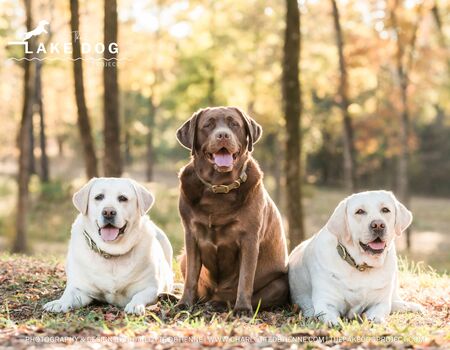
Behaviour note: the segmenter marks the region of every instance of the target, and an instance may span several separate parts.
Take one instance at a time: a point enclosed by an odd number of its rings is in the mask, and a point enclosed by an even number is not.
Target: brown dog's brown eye
[[[237,127],[240,125],[238,123],[234,121],[230,121],[230,126],[233,127]]]
[[[94,199],[98,201],[103,200],[104,199],[104,195],[102,194],[98,194]]]
[[[367,213],[362,209],[358,209],[355,214],[361,215]]]
[[[203,128],[209,128],[213,126],[213,119],[212,121],[211,119],[207,121],[203,126]]]
[[[122,195],[121,194],[118,198],[119,202],[124,202],[128,201],[128,198]]]
[[[389,213],[390,211],[387,207],[383,207],[382,210],[383,213]]]

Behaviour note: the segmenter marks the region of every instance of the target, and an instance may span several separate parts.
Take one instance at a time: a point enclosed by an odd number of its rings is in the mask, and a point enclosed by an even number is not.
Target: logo
[[[6,44],[9,46],[22,46],[25,55],[32,55],[32,58],[22,57],[10,57],[9,60],[14,60],[18,61],[27,60],[31,61],[36,60],[42,61],[47,60],[71,60],[100,61],[109,66],[114,66],[116,61],[123,60],[116,57],[108,58],[98,57],[106,52],[117,55],[119,52],[119,47],[117,43],[113,42],[106,45],[102,42],[93,43],[81,41],[80,33],[77,30],[71,33],[74,42],[79,42],[82,56],[74,59],[70,56],[73,51],[72,42],[46,42],[38,41],[39,36],[43,34],[49,34],[48,28],[51,24],[46,20],[41,20],[34,29],[21,35],[22,40],[18,41],[11,41]],[[36,44],[32,46],[29,40],[36,37]],[[46,57],[45,54],[51,54],[53,57]]]
[[[33,30],[24,34],[24,40],[27,40],[34,36],[38,36],[44,33],[48,34],[47,29],[46,31],[45,26],[49,25],[49,22],[45,20],[41,20],[36,28]]]

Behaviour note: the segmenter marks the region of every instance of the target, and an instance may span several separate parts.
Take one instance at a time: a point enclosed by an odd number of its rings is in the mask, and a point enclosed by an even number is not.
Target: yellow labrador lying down
[[[326,225],[317,234],[294,249],[289,258],[289,279],[292,301],[300,306],[305,317],[316,316],[328,324],[337,324],[340,317],[352,318],[362,315],[375,322],[382,322],[393,311],[422,311],[422,306],[401,300],[398,294],[397,275],[397,259],[394,238],[402,233],[412,222],[412,213],[395,198],[391,192],[381,191],[370,191],[352,195],[340,202]]]
[[[87,305],[94,299],[124,307],[127,313],[141,314],[145,313],[145,305],[155,303],[158,295],[163,292],[171,292],[173,284],[172,263],[172,248],[166,235],[146,215],[154,200],[152,195],[142,186],[130,179],[112,178],[94,178],[73,196],[73,203],[80,213],[73,224],[68,252],[66,269],[67,277],[67,286],[61,298],[45,304],[44,309],[53,312],[63,312]]]

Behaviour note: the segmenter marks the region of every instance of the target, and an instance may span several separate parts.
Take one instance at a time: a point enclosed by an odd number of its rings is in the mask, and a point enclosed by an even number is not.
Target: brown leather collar
[[[350,265],[358,270],[362,272],[368,269],[373,268],[373,266],[368,265],[364,263],[360,265],[356,264],[355,260],[353,259],[346,249],[342,244],[338,242],[337,249],[338,253],[343,260],[344,260]]]
[[[200,181],[208,188],[214,193],[219,194],[224,194],[228,193],[232,190],[236,189],[240,187],[242,183],[245,183],[247,179],[247,175],[246,171],[248,166],[249,159],[244,164],[242,170],[238,179],[227,185],[223,184],[215,185],[211,184],[206,181],[196,172],[196,174]]]
[[[115,255],[111,254],[108,253],[99,248],[98,246],[93,240],[88,233],[84,230],[83,229],[83,233],[86,241],[91,250],[92,250],[102,256],[103,258],[108,259],[115,257],[118,257],[124,255],[124,254]]]

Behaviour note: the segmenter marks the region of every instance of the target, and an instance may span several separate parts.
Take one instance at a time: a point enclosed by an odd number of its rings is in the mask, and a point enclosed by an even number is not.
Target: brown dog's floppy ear
[[[339,240],[341,236],[344,241],[350,241],[351,235],[348,228],[347,221],[347,205],[348,197],[340,202],[327,222],[326,227],[328,231],[335,235]]]
[[[78,191],[74,194],[72,200],[75,207],[81,214],[86,215],[88,210],[89,194],[92,186],[97,179],[96,177],[95,177],[90,180]]]
[[[253,152],[253,145],[261,138],[262,132],[262,127],[252,118],[247,114],[241,110],[242,109],[235,107],[231,107],[233,108],[240,114],[244,121],[248,137],[248,143],[247,147],[249,152]]]
[[[192,155],[195,153],[196,135],[197,122],[199,117],[206,109],[200,109],[192,115],[190,119],[183,124],[176,132],[176,137],[180,144],[186,148],[190,150]]]
[[[130,180],[133,186],[137,196],[137,201],[138,209],[140,213],[141,216],[145,215],[154,203],[154,198],[153,196],[144,186],[133,180]]]
[[[413,216],[411,212],[400,202],[397,199],[393,193],[391,192],[395,205],[396,209],[395,220],[395,233],[399,236],[409,227],[412,222]]]

